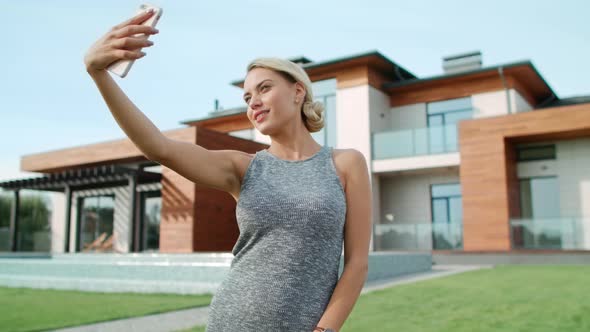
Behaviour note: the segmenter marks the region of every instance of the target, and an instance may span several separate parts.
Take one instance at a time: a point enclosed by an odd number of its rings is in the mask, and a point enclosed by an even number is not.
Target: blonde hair
[[[292,83],[299,82],[305,87],[306,92],[301,111],[305,127],[307,128],[309,132],[319,132],[324,126],[324,106],[322,103],[313,101],[313,95],[310,78],[304,70],[297,64],[291,61],[279,58],[271,57],[265,57],[253,60],[247,67],[247,72],[249,72],[255,68],[264,68],[276,71]]]

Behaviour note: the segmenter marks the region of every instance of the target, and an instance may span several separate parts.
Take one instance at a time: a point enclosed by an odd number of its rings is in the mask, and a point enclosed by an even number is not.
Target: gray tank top
[[[229,272],[211,300],[206,332],[282,331],[310,332],[321,318],[337,284],[342,250],[346,207],[345,195],[332,158],[333,151],[331,147],[324,146],[309,159],[295,161],[283,160],[265,150],[258,151],[250,163],[244,175],[236,208],[236,216],[240,234],[232,250],[233,256]]]

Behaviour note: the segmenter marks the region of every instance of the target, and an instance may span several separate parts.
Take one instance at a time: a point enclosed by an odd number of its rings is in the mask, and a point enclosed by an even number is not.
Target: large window
[[[10,223],[11,209],[14,195],[12,191],[5,191],[0,188],[0,251],[10,251]]]
[[[78,251],[102,251],[109,252],[113,251],[113,243],[117,235],[114,231],[114,195],[100,195],[102,196],[84,197],[80,198],[79,203],[79,232]]]
[[[457,182],[452,184],[433,184],[431,187],[432,223],[433,249],[457,249],[462,247],[462,199],[460,186]]]
[[[141,192],[142,197],[141,202],[142,202],[141,211],[142,211],[141,220],[143,226],[142,233],[142,240],[141,250],[146,251],[159,251],[160,228],[161,214],[161,192],[158,191]]]
[[[558,178],[555,176],[539,177],[524,178],[519,180],[520,198],[520,206],[521,218],[511,221],[513,244],[514,248],[539,249],[558,249],[562,248],[562,241],[564,237],[575,236],[575,227],[568,218],[565,219],[560,216],[559,187]]]
[[[448,124],[455,124],[464,119],[471,119],[473,111],[472,106],[471,97],[466,97],[464,98],[460,98],[427,103],[428,126]]]
[[[28,252],[47,252],[51,251],[51,228],[52,206],[50,197],[45,193],[34,190],[23,189],[19,191],[19,202],[18,227],[16,237],[16,250]],[[0,251],[10,251],[11,236],[10,231],[10,219],[12,207],[14,200],[14,192],[3,192],[0,196]]]
[[[471,97],[460,98],[441,101],[433,102],[427,104],[427,121],[429,136],[430,153],[441,153],[450,150],[457,145],[457,123],[462,120],[472,118],[473,113]]]
[[[549,145],[529,146],[520,146],[516,148],[517,156],[517,161],[521,162],[526,161],[530,161],[547,160],[556,159],[556,153],[554,143]]]
[[[336,125],[336,79],[326,79],[328,80],[317,81],[312,83],[312,88],[315,100],[324,104],[324,128],[317,132],[311,134],[313,138],[320,144],[335,147],[337,138],[336,137],[337,130]]]
[[[559,195],[559,190],[557,177],[552,176],[550,177],[537,177],[522,179],[520,179],[520,198],[521,218],[545,218],[560,217]]]

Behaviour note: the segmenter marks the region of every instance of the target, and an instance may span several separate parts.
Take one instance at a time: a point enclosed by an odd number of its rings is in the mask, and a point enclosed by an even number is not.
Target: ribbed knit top
[[[215,293],[210,306],[206,332],[282,331],[311,332],[325,311],[338,280],[346,210],[345,195],[332,158],[333,151],[331,147],[323,146],[311,158],[293,161],[281,159],[266,150],[258,151],[250,162],[244,176],[236,209],[236,217],[240,233],[232,251],[233,255],[229,273]]]

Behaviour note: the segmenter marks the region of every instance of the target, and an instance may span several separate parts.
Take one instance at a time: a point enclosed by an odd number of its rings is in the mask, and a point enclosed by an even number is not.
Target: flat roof
[[[135,169],[113,164],[84,168],[70,169],[58,172],[43,174],[42,176],[0,181],[0,188],[7,190],[16,190],[27,189],[63,192],[66,186],[72,186],[76,189],[85,188],[90,188],[105,183],[126,182],[129,176],[137,176],[137,183],[161,182],[162,174],[141,169]]]
[[[458,78],[487,73],[498,72],[501,68],[502,71],[509,70],[517,70],[522,68],[527,69],[533,78],[537,80],[538,87],[544,91],[541,103],[544,103],[545,101],[559,99],[553,90],[538,71],[530,60],[524,60],[526,61],[521,61],[480,68],[458,72],[438,75],[427,77],[394,82],[384,83],[382,87],[385,90],[391,90],[402,87],[407,87],[439,81]],[[531,81],[523,81],[527,86],[531,86],[534,83]]]
[[[403,80],[416,78],[416,76],[412,73],[385,56],[377,50],[371,50],[371,51],[349,55],[324,61],[304,63],[301,67],[306,70],[317,69],[318,68],[344,64],[365,58],[368,59],[373,58],[383,63],[399,77],[399,79]],[[244,79],[240,79],[231,82],[232,85],[239,87],[244,83]]]
[[[524,66],[529,66],[535,73],[543,82],[546,87],[553,92],[551,88],[544,79],[534,66],[531,61],[526,60],[487,67],[453,73],[437,75],[423,78],[418,78],[395,82],[385,83],[383,87],[387,89],[392,88],[403,86],[407,86],[415,84],[439,80],[451,78],[454,78],[492,71],[496,71],[500,68],[506,69],[515,67]]]
[[[546,108],[563,106],[590,103],[590,95],[584,95],[580,96],[576,96],[564,98],[557,98],[548,103],[544,105],[539,106],[539,108]]]
[[[236,108],[227,109],[220,111],[215,111],[209,112],[206,116],[194,119],[181,121],[180,123],[183,124],[188,125],[191,123],[210,119],[217,118],[229,117],[237,114],[244,113],[247,111],[247,107],[234,107]]]

